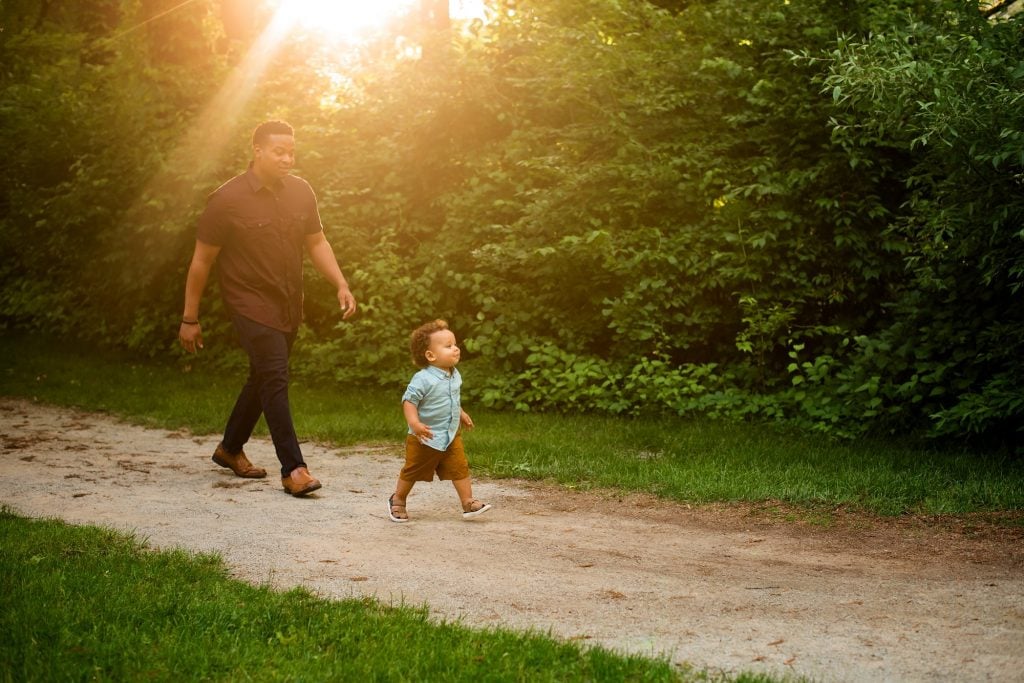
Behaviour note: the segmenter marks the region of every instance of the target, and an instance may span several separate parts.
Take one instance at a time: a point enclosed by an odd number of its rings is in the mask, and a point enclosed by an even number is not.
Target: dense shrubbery
[[[408,373],[404,335],[424,318],[446,316],[467,344],[468,389],[492,406],[633,413],[648,410],[790,420],[836,435],[876,430],[1008,438],[1022,425],[1022,216],[1024,43],[1020,21],[987,22],[969,2],[693,2],[671,12],[643,2],[518,1],[515,13],[451,41],[418,34],[424,57],[403,60],[386,41],[344,54],[296,40],[277,53],[246,105],[234,110],[215,97],[249,46],[225,40],[213,0],[195,3],[139,31],[123,33],[162,4],[94,0],[34,26],[33,1],[6,5],[0,44],[4,144],[12,151],[0,220],[4,254],[0,315],[7,326],[71,334],[156,355],[171,352],[194,221],[206,192],[245,165],[247,131],[261,117],[288,117],[298,126],[301,172],[318,190],[325,224],[363,307],[354,323],[339,325],[324,285],[311,278],[297,372],[347,382],[400,383]],[[208,338],[230,336],[211,291],[204,314]],[[234,362],[225,345],[212,344],[213,362]]]
[[[833,54],[827,84],[836,102],[835,140],[855,159],[887,149],[906,158],[899,178],[907,189],[907,201],[889,223],[886,234],[904,244],[906,275],[888,305],[891,322],[876,332],[857,339],[859,352],[841,375],[840,391],[868,382],[877,411],[898,424],[920,415],[931,419],[935,434],[987,433],[1019,438],[1024,408],[1024,357],[1021,352],[1024,327],[1024,41],[1022,21],[989,24],[974,11],[948,11],[922,15],[896,15],[886,32],[866,40],[842,40]]]

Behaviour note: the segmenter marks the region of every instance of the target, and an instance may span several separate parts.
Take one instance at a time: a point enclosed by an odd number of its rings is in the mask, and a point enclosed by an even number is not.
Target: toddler
[[[469,415],[460,408],[461,375],[455,367],[461,358],[455,337],[444,320],[435,320],[419,327],[411,334],[410,347],[413,361],[421,369],[412,378],[403,396],[403,411],[410,430],[406,439],[405,465],[399,475],[395,491],[388,499],[388,515],[392,522],[407,522],[406,499],[417,481],[432,481],[435,473],[440,480],[451,480],[460,499],[464,518],[472,518],[489,510],[492,506],[473,498],[468,465],[459,428],[473,429],[473,423]]]

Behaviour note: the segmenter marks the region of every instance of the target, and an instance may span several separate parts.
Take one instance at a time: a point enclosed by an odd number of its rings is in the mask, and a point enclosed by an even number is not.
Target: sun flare
[[[277,0],[272,4],[276,6],[277,17],[285,24],[302,27],[304,29],[317,32],[338,40],[357,40],[362,36],[384,26],[391,20],[407,12],[415,4],[415,0]]]
[[[267,0],[267,4],[275,9],[275,20],[281,26],[297,26],[335,40],[345,42],[359,41],[367,35],[385,27],[389,22],[414,10],[419,0]],[[448,4],[450,18],[455,21],[469,22],[475,20],[486,21],[486,6],[484,0],[451,0]]]

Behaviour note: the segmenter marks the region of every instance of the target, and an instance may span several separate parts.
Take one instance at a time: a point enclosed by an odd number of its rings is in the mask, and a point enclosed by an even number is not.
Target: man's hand
[[[190,353],[196,353],[197,349],[203,349],[203,344],[201,326],[200,324],[187,324],[182,322],[179,329],[179,340],[185,350]]]
[[[337,292],[337,296],[340,309],[343,313],[342,318],[347,319],[354,315],[357,305],[353,295],[348,287],[340,287]]]
[[[460,414],[460,422],[463,427],[470,430],[474,428],[474,424],[470,416],[463,409]]]

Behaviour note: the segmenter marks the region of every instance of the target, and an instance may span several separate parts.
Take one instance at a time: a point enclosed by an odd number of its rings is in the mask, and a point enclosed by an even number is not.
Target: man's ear
[[[432,363],[436,358],[436,354],[432,351],[428,349],[425,353],[424,356],[428,363]]]

